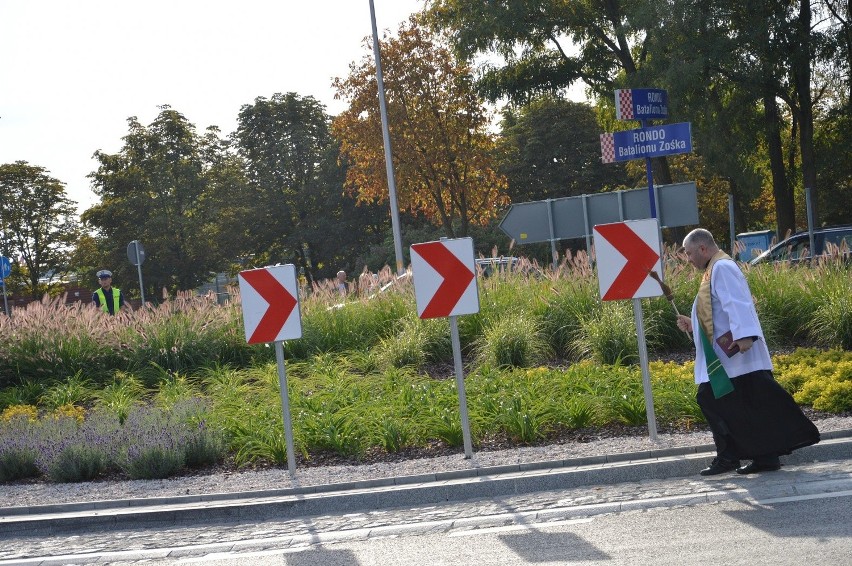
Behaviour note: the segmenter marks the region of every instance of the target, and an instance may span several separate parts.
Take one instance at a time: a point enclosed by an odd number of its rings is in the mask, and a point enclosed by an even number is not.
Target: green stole
[[[696,313],[699,323],[699,333],[706,361],[709,380],[715,398],[718,399],[735,390],[732,383],[713,348],[712,343],[708,337],[712,337],[714,331],[712,315],[711,292],[711,283],[712,269],[715,263],[722,259],[732,259],[720,249],[710,260],[705,270],[700,286],[696,301]]]

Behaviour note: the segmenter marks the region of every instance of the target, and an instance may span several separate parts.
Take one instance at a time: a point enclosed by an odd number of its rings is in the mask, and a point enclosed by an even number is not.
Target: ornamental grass
[[[160,305],[110,317],[91,307],[48,299],[0,319],[0,482],[38,476],[53,481],[84,481],[113,473],[136,478],[166,477],[228,460],[238,465],[287,463],[278,376],[273,347],[246,344],[237,291],[232,302],[220,305],[210,298],[181,295]],[[478,280],[481,312],[458,318],[471,429],[475,446],[494,438],[520,445],[557,440],[565,431],[611,425],[644,426],[646,417],[632,303],[599,301],[597,277],[584,253],[565,259],[555,270],[522,260],[515,272],[499,271]],[[286,368],[296,451],[306,461],[326,452],[355,460],[374,451],[392,453],[439,443],[460,447],[463,440],[447,319],[419,320],[411,280],[384,271],[372,289],[343,297],[327,284],[301,289],[302,339],[285,342]],[[827,261],[810,267],[766,265],[745,269],[771,348],[808,343],[821,349],[803,349],[775,358],[777,379],[802,404],[827,412],[852,411],[852,311],[849,266]],[[652,362],[650,370],[657,420],[681,429],[704,423],[695,401],[692,364]],[[691,338],[676,329],[674,309],[664,298],[642,299],[647,344],[652,356],[691,350]],[[665,274],[679,312],[688,314],[701,276],[668,251]]]

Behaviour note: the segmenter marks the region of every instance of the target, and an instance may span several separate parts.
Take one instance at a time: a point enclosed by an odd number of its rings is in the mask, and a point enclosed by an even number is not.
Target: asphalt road
[[[223,566],[418,566],[600,565],[604,563],[623,565],[788,565],[811,564],[848,566],[852,555],[852,493],[816,499],[754,503],[738,501],[654,509],[573,519],[478,528],[451,529],[444,532],[411,535],[397,534],[292,547],[286,550],[274,549],[247,552],[215,553],[190,558],[114,563],[123,565],[160,563]]]
[[[436,534],[382,537],[289,549],[286,553],[272,550],[218,557],[211,555],[175,562],[179,564],[204,564],[212,566],[275,565],[288,566],[453,566],[462,564],[491,565],[598,565],[602,563],[625,565],[652,565],[758,564],[777,565],[813,564],[847,566],[852,560],[852,498],[852,494],[829,498],[758,504],[735,502],[666,508],[606,515],[589,518],[476,529],[459,529]]]
[[[335,566],[566,564],[796,564],[847,565],[852,562],[852,460],[786,465],[781,471],[750,476],[729,475],[707,478],[699,476],[581,487],[506,497],[486,498],[435,505],[375,510],[290,519],[230,522],[202,521],[165,528],[143,523],[115,529],[80,529],[59,534],[0,536],[0,565],[113,564],[169,564]]]

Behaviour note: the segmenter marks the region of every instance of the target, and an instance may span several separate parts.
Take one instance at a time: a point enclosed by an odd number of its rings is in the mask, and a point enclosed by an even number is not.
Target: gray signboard
[[[128,244],[127,251],[127,257],[131,264],[135,266],[139,266],[145,261],[145,251],[142,243],[137,240],[134,240]]]
[[[531,243],[585,237],[591,236],[594,225],[651,218],[650,204],[647,187],[625,191],[619,191],[513,204],[498,227],[518,243]],[[697,190],[694,182],[655,186],[658,216],[662,228],[698,224]]]

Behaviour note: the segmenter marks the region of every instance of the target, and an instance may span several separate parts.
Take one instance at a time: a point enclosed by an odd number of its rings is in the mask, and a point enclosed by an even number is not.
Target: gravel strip
[[[648,437],[616,437],[589,441],[476,452],[470,460],[465,460],[462,453],[435,457],[355,465],[323,466],[297,468],[295,480],[291,479],[286,469],[231,471],[206,475],[186,476],[163,480],[100,481],[75,484],[35,483],[6,484],[0,491],[0,508],[66,503],[239,492],[323,485],[379,478],[408,476],[495,466],[644,451],[667,448],[692,446],[713,443],[709,432],[659,434],[657,442],[651,442]],[[852,429],[852,416],[820,418],[814,422],[822,432]]]

